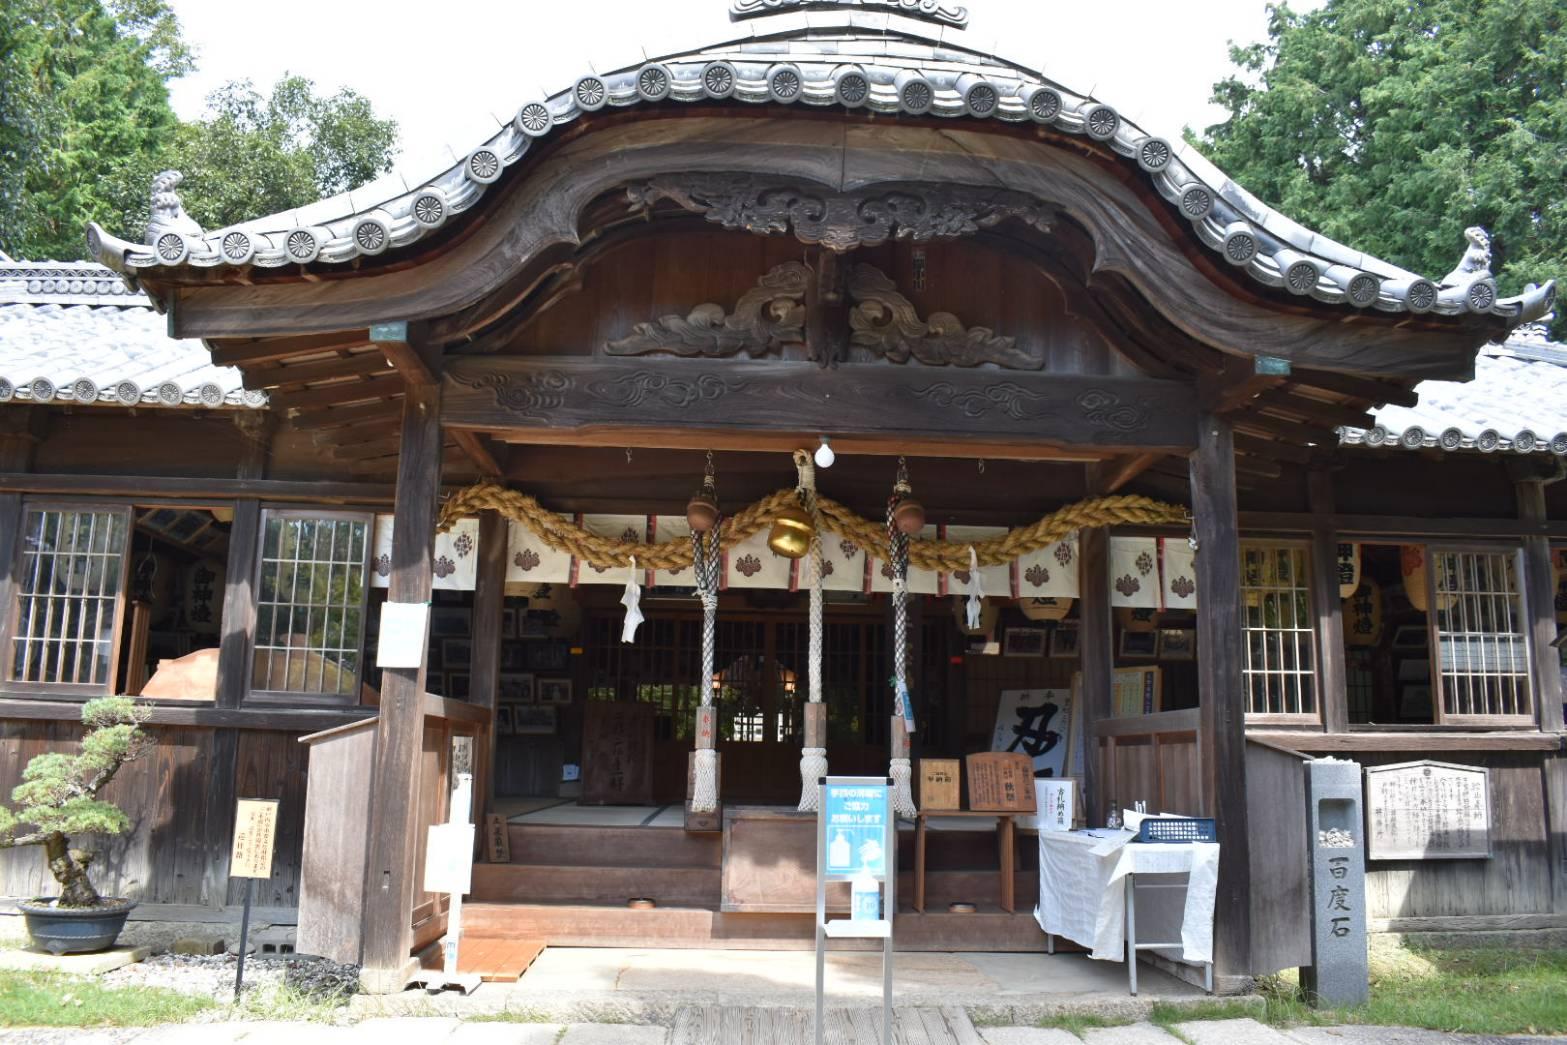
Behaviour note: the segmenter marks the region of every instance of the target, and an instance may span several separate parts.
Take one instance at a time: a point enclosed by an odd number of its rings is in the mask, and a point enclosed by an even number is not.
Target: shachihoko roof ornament
[[[204,233],[178,207],[177,174],[162,175],[157,197],[166,207],[151,244],[130,242],[89,224],[88,248],[100,261],[134,281],[140,273],[179,268],[334,266],[409,248],[472,207],[543,138],[591,113],[650,104],[691,103],[799,104],[925,117],[1034,124],[1101,143],[1138,171],[1215,256],[1259,283],[1346,309],[1437,315],[1490,314],[1516,325],[1548,314],[1554,302],[1555,284],[1529,285],[1521,295],[1500,299],[1486,265],[1464,263],[1440,284],[1304,228],[1249,194],[1187,144],[1148,134],[1106,103],[1069,89],[1027,66],[1005,60],[969,45],[957,28],[903,15],[904,9],[928,18],[957,8],[930,0],[861,0],[851,9],[807,13],[791,0],[774,0],[766,15],[734,25],[735,37],[605,72],[590,71],[552,93],[525,101],[505,127],[434,176],[393,175],[305,207]],[[770,0],[735,0],[736,6],[768,8]]]

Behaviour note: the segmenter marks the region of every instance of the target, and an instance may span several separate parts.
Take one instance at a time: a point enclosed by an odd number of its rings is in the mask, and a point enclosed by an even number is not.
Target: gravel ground
[[[156,987],[228,1000],[233,997],[237,959],[231,955],[192,956],[167,954],[153,955],[146,960],[105,974],[101,980],[107,987]],[[247,959],[245,974],[245,992],[266,990],[284,986],[323,1000],[356,992],[358,967],[340,965],[323,959],[292,956],[252,956]]]

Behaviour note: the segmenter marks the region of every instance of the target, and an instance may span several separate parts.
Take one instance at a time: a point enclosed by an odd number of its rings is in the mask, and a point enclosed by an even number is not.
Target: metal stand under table
[[[1125,876],[1127,962],[1130,995],[1136,996],[1138,992],[1137,977],[1137,952],[1141,950],[1151,950],[1183,947],[1183,941],[1148,943],[1138,941],[1136,929],[1136,904],[1137,874],[1131,872]],[[1145,889],[1179,889],[1183,891],[1188,887],[1185,882],[1154,882],[1143,885]],[[1213,964],[1211,960],[1204,963],[1204,989],[1209,994],[1213,994]]]

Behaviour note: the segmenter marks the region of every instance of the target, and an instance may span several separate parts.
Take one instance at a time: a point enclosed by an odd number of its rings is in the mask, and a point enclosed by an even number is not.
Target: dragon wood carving
[[[797,261],[775,267],[741,298],[731,315],[714,302],[698,305],[687,317],[667,316],[653,322],[637,324],[630,335],[607,343],[605,353],[615,357],[666,354],[684,357],[731,357],[743,352],[753,359],[804,341],[805,309],[803,303],[811,270]],[[895,363],[907,363],[911,358],[924,365],[972,367],[987,363],[1014,370],[1041,370],[1045,362],[1042,352],[1018,347],[1013,337],[999,336],[986,327],[968,328],[952,313],[935,312],[922,321],[911,301],[900,293],[891,279],[870,264],[855,265],[848,283],[849,296],[855,303],[848,315],[852,346]]]
[[[754,288],[741,297],[733,313],[726,315],[722,306],[712,303],[699,304],[687,317],[665,316],[655,321],[636,324],[629,336],[608,342],[604,350],[611,356],[632,356],[662,353],[685,357],[730,357],[742,352],[753,358],[778,350],[784,344],[804,341],[805,309],[803,305],[810,271],[801,262],[788,262],[771,269]]]

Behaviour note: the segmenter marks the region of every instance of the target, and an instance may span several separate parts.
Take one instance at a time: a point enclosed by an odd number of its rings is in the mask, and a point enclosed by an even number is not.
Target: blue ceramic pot
[[[37,946],[55,955],[98,952],[112,947],[120,934],[131,910],[137,905],[135,901],[112,899],[92,908],[60,908],[51,906],[55,898],[45,897],[27,901],[18,901],[16,906],[24,915],[29,934]]]

